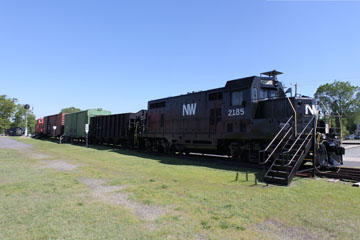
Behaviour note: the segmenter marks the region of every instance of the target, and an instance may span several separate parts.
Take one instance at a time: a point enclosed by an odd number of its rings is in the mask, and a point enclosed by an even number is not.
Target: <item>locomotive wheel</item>
[[[315,157],[315,164],[317,168],[326,167],[328,167],[328,155],[327,150],[325,144],[321,143],[319,146],[319,148]]]
[[[164,153],[164,149],[162,145],[159,145],[157,148],[157,153]]]
[[[174,145],[171,145],[170,150],[169,148],[169,153],[173,155],[177,154],[176,153],[176,150]]]
[[[232,159],[239,159],[239,158],[241,154],[241,153],[239,149],[237,146],[230,145],[229,148],[229,153]]]
[[[145,149],[147,152],[151,152],[152,150],[152,143],[150,141],[146,141],[145,144]]]
[[[240,155],[240,160],[243,161],[248,161],[249,159],[249,151],[247,150],[243,150]]]

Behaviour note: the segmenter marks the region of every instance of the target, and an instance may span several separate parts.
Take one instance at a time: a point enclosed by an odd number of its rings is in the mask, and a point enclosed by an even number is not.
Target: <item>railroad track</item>
[[[318,176],[321,176],[330,178],[341,179],[347,180],[360,181],[360,168],[359,168],[340,167],[339,167],[332,171],[319,171],[315,174]]]

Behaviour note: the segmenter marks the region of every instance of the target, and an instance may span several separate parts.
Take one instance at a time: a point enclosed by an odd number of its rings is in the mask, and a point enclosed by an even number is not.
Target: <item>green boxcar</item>
[[[92,117],[100,115],[110,115],[111,113],[112,112],[100,109],[88,109],[88,110],[67,114],[65,116],[65,122],[64,133],[66,137],[75,138],[84,138],[86,137],[85,132],[85,124],[89,124],[90,122],[90,117]]]

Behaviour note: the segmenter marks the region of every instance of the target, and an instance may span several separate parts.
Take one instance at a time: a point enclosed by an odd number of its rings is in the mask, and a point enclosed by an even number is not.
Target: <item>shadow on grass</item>
[[[236,160],[231,161],[231,159],[216,157],[211,157],[199,155],[177,155],[161,154],[144,152],[137,150],[116,148],[104,146],[91,145],[91,148],[99,150],[105,150],[118,153],[124,155],[144,158],[150,160],[157,161],[160,163],[170,165],[183,165],[204,167],[222,170],[232,171],[242,173],[248,173],[250,178],[254,178],[255,175],[259,182],[263,180],[263,173],[262,168],[260,169],[258,165],[241,162],[235,163]],[[234,173],[234,180],[236,177]]]
[[[205,167],[222,170],[233,171],[241,173],[248,173],[253,179],[255,175],[259,181],[262,181],[263,177],[262,167],[261,169],[258,164],[252,164],[244,162],[234,162],[237,160],[232,160],[227,158],[215,157],[211,157],[199,155],[174,155],[155,153],[151,153],[145,152],[141,150],[136,149],[122,148],[120,146],[106,145],[99,145],[89,144],[89,148],[95,149],[101,151],[109,151],[128,156],[144,158],[152,161],[156,161],[163,164],[172,165],[183,165]],[[64,144],[71,144],[76,146],[85,147],[85,142],[74,142],[72,143],[61,143]],[[46,141],[54,143],[59,143],[59,140],[57,139],[42,138],[41,141]],[[236,177],[234,173],[234,179]]]

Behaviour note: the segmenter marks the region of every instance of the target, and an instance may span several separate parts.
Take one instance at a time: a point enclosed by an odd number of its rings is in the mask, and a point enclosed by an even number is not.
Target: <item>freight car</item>
[[[35,126],[35,133],[37,136],[41,136],[43,133],[43,124],[44,126],[43,118],[38,118],[40,119],[37,119]]]
[[[90,118],[90,137],[89,135],[90,142],[103,144],[104,143],[116,145],[116,144],[127,145],[132,146],[138,142],[138,137],[143,134],[146,114],[146,110],[141,110],[136,113],[127,113],[121,114],[105,115],[95,116]]]
[[[109,111],[104,110],[100,108],[98,109],[90,109],[83,111],[72,113],[67,114],[65,117],[65,122],[64,133],[66,140],[70,140],[72,141],[73,139],[80,140],[85,140],[86,136],[85,129],[85,124],[89,124],[90,122],[90,118],[95,116],[102,115],[109,115],[112,113]]]
[[[66,114],[67,113],[60,113],[56,114],[44,117],[43,126],[43,132],[44,136],[49,137],[60,137],[64,132],[64,118]],[[56,129],[53,128],[56,127]]]

